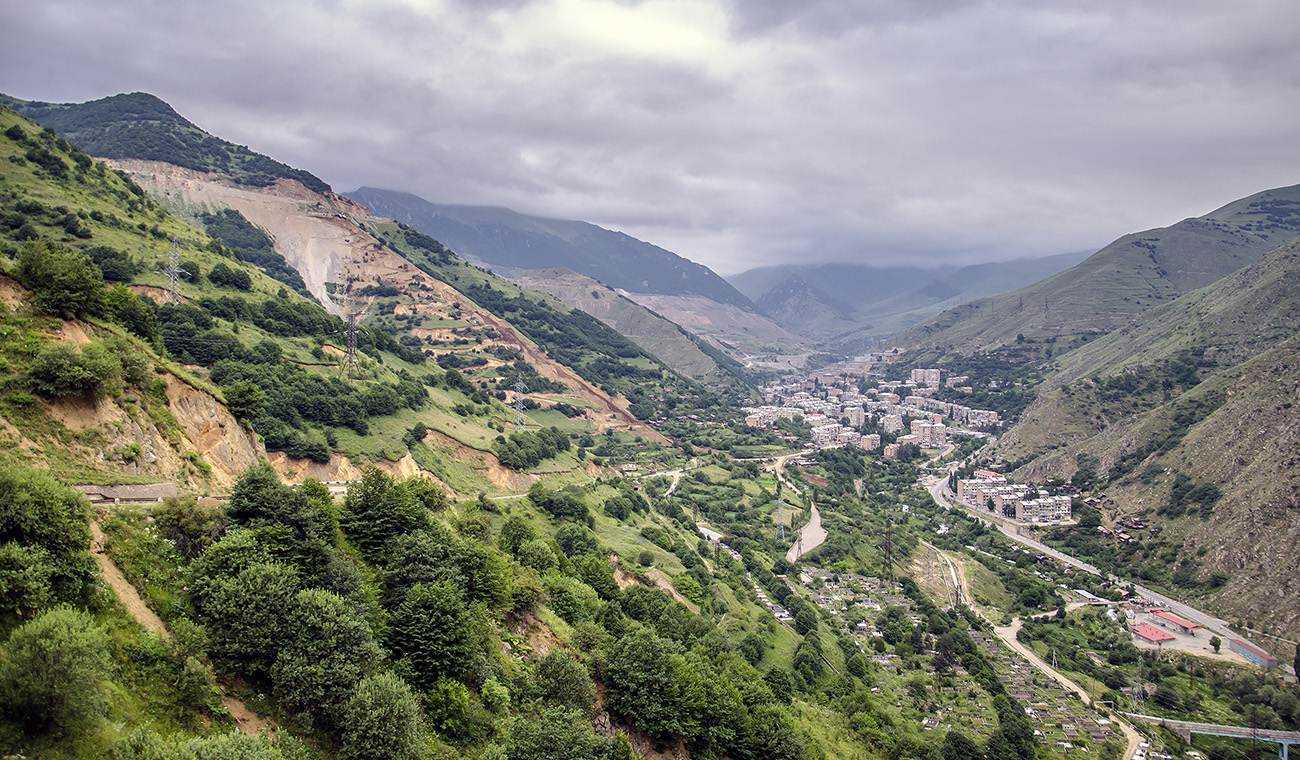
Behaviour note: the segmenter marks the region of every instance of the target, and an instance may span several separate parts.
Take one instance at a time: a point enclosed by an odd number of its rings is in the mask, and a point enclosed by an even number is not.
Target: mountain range
[[[784,265],[748,270],[727,279],[755,302],[759,310],[794,332],[824,341],[829,345],[850,352],[871,341],[886,338],[958,304],[1031,284],[1083,261],[1087,253],[1073,253],[1037,258],[936,269],[916,267],[879,267],[861,264],[835,263],[812,265]]]

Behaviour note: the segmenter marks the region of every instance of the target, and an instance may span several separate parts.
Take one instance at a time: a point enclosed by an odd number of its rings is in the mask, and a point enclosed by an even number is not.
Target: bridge
[[[1294,732],[1246,727],[1211,724],[1176,720],[1131,713],[1124,713],[1133,719],[1164,726],[1174,729],[1178,734],[1190,741],[1191,735],[1195,733],[1241,739],[1256,739],[1279,744],[1278,755],[1281,760],[1289,760],[1289,750],[1292,744],[1300,744],[1300,732]]]

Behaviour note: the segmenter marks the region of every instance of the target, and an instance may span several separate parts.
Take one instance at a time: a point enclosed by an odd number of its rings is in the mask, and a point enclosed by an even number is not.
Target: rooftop
[[[1175,639],[1175,637],[1167,632],[1148,624],[1138,624],[1133,627],[1133,632],[1137,635],[1151,642],[1156,643]]]
[[[1198,629],[1199,626],[1169,613],[1162,611],[1154,611],[1153,616],[1187,629]]]

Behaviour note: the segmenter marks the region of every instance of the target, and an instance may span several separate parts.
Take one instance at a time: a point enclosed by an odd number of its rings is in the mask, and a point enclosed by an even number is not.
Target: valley
[[[789,758],[1174,757],[1190,748],[1181,735],[1123,715],[1288,730],[1300,726],[1300,703],[1285,637],[1295,638],[1293,416],[1296,243],[1289,242],[1292,187],[1259,194],[1168,229],[1128,237],[1023,289],[958,305],[886,347],[782,328],[716,275],[674,254],[597,227],[475,207],[366,207],[385,191],[337,195],[319,179],[208,135],[154,98],[134,96],[93,106],[7,102],[68,128],[68,137],[0,109],[0,594],[0,750],[36,757],[467,758]],[[80,492],[161,483],[166,495],[86,502]],[[141,154],[171,137],[200,146],[170,160]],[[1233,739],[1196,737],[1192,744],[1216,759],[1238,751]],[[463,242],[453,246],[416,222],[450,224]],[[77,135],[100,149],[101,161],[75,145]]]

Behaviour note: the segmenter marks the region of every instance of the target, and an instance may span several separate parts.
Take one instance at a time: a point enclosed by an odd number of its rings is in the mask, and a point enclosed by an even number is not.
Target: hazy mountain
[[[728,279],[751,298],[760,309],[787,328],[812,337],[838,343],[870,337],[880,337],[901,331],[955,305],[1033,283],[1078,263],[1088,255],[1083,252],[1007,262],[992,262],[958,268],[926,269],[915,267],[880,268],[856,264],[786,265],[749,270]]]
[[[376,214],[397,220],[437,239],[460,254],[510,277],[524,270],[566,268],[628,292],[684,296],[697,295],[752,311],[753,305],[745,296],[708,268],[646,242],[581,221],[550,219],[525,215],[504,208],[434,204],[410,194],[364,187],[346,196],[369,207]]]
[[[620,294],[612,288],[589,277],[564,269],[526,271],[514,279],[515,283],[523,287],[546,292],[570,306],[590,314],[632,340],[676,371],[694,379],[712,385],[746,385],[740,364],[712,345],[651,310]]]
[[[1190,218],[1171,226],[1123,236],[1074,267],[1029,286],[952,308],[907,332],[899,341],[919,346],[931,354],[993,352],[1016,342],[1018,335],[1031,340],[1067,338],[1063,347],[1128,325],[1135,316],[1230,274],[1300,234],[1300,185],[1261,192],[1229,204],[1202,217]]]

